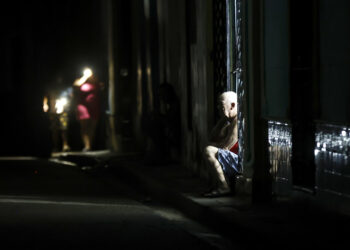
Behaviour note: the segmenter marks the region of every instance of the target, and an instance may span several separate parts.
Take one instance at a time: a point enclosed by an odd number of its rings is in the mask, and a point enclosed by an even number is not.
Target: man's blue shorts
[[[241,170],[238,163],[238,155],[228,150],[218,149],[217,157],[222,167],[226,180],[233,180],[234,177],[241,173]]]

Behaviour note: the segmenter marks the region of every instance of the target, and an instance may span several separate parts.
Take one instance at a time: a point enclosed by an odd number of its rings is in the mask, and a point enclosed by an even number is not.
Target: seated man
[[[237,96],[235,92],[229,91],[220,95],[219,100],[219,105],[218,106],[221,114],[221,118],[212,130],[209,144],[205,149],[204,153],[205,161],[209,168],[213,170],[217,175],[217,182],[213,190],[203,195],[206,197],[217,197],[229,194],[231,193],[231,184],[234,180],[236,176],[240,171],[238,164],[238,141],[237,118]]]

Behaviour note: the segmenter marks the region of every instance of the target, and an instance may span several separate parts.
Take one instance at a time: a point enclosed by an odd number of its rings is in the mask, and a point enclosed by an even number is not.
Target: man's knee
[[[203,154],[204,158],[207,159],[211,156],[210,146],[206,146],[204,149]]]
[[[203,155],[205,159],[211,161],[216,159],[216,157],[218,150],[216,147],[212,146],[208,145],[210,146],[206,146],[204,150],[204,154]]]

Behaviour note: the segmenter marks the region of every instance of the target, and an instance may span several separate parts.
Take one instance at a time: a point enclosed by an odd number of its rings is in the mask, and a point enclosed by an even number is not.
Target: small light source
[[[86,68],[83,72],[84,77],[88,77],[87,78],[91,76],[92,74],[92,70],[90,68]]]
[[[61,114],[63,111],[65,106],[68,102],[67,98],[63,97],[64,98],[57,99],[56,102],[55,106],[56,110],[57,115],[58,114]]]
[[[48,101],[48,99],[45,95],[43,102],[43,110],[44,112],[48,112],[49,108]]]
[[[347,134],[345,130],[343,130],[341,134],[341,135],[345,137]]]
[[[85,68],[83,72],[83,76],[78,80],[77,85],[79,86],[83,84],[90,76],[92,76],[93,73],[91,69],[89,68]]]
[[[315,157],[317,157],[320,151],[321,150],[315,149],[314,152]]]

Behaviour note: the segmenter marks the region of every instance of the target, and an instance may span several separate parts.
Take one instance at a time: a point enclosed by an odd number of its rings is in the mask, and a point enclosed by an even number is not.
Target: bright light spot
[[[318,155],[320,151],[316,149],[315,148],[314,153],[315,157],[317,157],[317,155]]]
[[[43,104],[43,110],[44,112],[48,112],[49,108],[48,104]]]
[[[49,108],[48,101],[48,99],[45,95],[43,102],[43,110],[44,112],[48,112]]]
[[[81,90],[85,92],[87,92],[93,90],[93,85],[89,84],[84,84],[81,86]]]
[[[92,70],[88,68],[86,68],[83,72],[83,76],[88,78],[89,77],[92,75]]]
[[[92,76],[93,73],[91,69],[90,68],[86,68],[85,70],[84,68],[83,75],[77,82],[78,87],[79,86],[83,84],[90,76]]]
[[[345,137],[347,134],[345,130],[343,130],[341,134],[341,135]]]
[[[67,105],[68,101],[67,98],[63,98],[65,97],[58,99],[57,98],[55,106],[56,110],[57,115],[58,114],[60,114],[64,111],[64,107]]]

